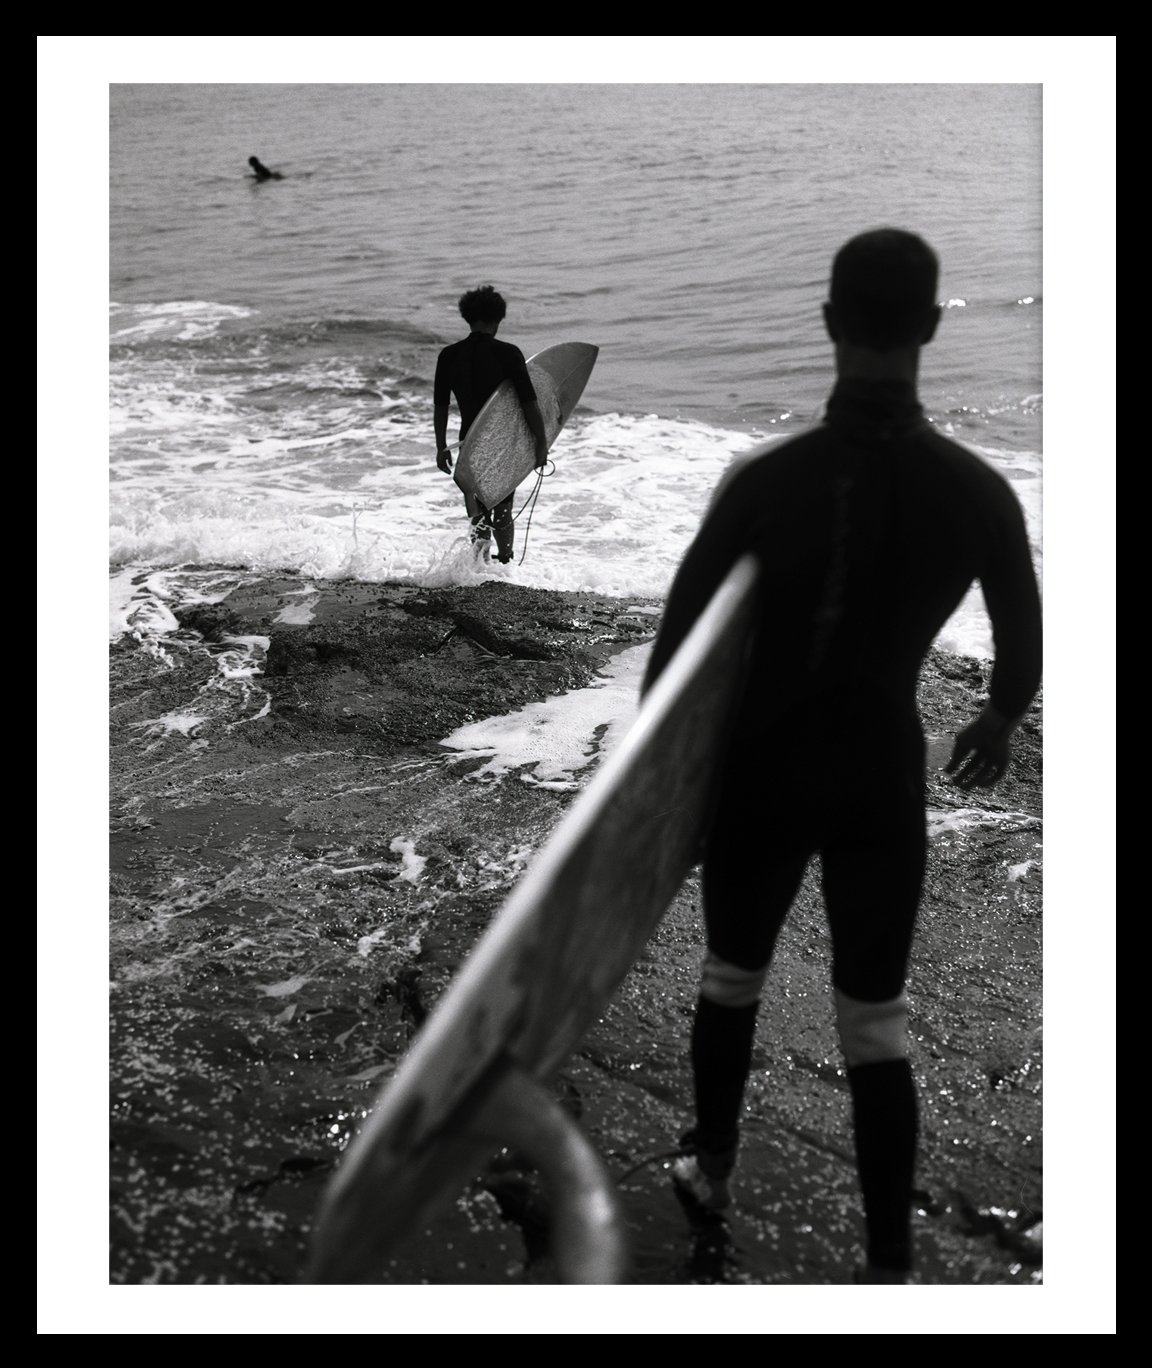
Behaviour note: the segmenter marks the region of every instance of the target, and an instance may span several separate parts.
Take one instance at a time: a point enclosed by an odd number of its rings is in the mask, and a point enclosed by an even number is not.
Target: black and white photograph
[[[808,1334],[1114,1333],[1111,495],[1114,491],[1114,38],[386,37],[39,37],[39,1333]],[[76,623],[79,678],[56,654]]]

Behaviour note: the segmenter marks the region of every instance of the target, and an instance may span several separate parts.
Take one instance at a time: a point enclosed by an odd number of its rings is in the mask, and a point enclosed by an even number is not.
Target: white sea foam
[[[214,334],[224,321],[252,316],[253,309],[205,301],[167,301],[160,303],[148,303],[129,305],[113,302],[109,304],[110,338],[115,341],[138,340],[144,338],[155,339],[160,336],[186,341]]]
[[[317,594],[306,602],[288,605],[278,613],[274,620],[276,623],[288,625],[306,625],[314,619],[316,605],[320,599]]]
[[[188,737],[207,721],[207,715],[183,712],[165,714],[158,718],[142,720],[131,725],[145,730],[150,734],[161,734],[178,733]]]
[[[414,884],[419,882],[427,862],[426,857],[417,854],[414,842],[397,836],[390,844],[390,850],[401,855],[401,869],[395,877],[397,881],[406,881]]]
[[[158,404],[133,409],[133,430],[115,444],[110,504],[110,559],[113,567],[232,565],[252,573],[293,572],[318,579],[398,580],[434,587],[502,578],[531,587],[662,598],[699,523],[715,485],[731,460],[754,445],[748,433],[687,421],[616,413],[576,416],[557,440],[549,473],[532,502],[534,481],[528,479],[516,494],[516,559],[510,566],[477,565],[469,552],[463,499],[454,483],[434,469],[428,443],[413,433],[432,430],[427,400],[415,395],[370,418],[326,411],[329,432],[319,433],[321,416],[308,407],[264,413],[220,396],[206,415],[202,405]],[[939,646],[981,659],[991,657],[990,631],[980,589],[975,585],[940,635]],[[1024,508],[1040,566],[1040,459],[986,450],[980,454],[1011,477]],[[113,611],[113,631],[126,620],[122,601]],[[283,621],[304,621],[302,606]]]
[[[928,835],[931,841],[982,829],[1035,830],[1042,826],[1041,819],[1033,814],[1017,811],[987,810],[967,807],[947,810],[929,808],[927,812]]]
[[[633,720],[637,710],[640,683],[650,644],[628,648],[616,655],[593,685],[542,700],[510,714],[487,718],[457,729],[440,743],[457,753],[454,760],[485,759],[485,763],[467,775],[476,782],[495,782],[516,771],[523,782],[559,791],[579,788],[586,775],[579,774],[612,750]]]
[[[263,995],[275,998],[293,995],[306,985],[311,979],[306,975],[296,975],[288,979],[269,985],[256,985],[258,991]]]

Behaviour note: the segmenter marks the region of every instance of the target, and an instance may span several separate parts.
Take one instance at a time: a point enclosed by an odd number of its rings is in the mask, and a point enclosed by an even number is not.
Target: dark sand
[[[325,585],[312,623],[272,625],[303,582],[284,578],[241,590],[221,605],[185,613],[178,645],[162,663],[127,636],[111,648],[111,1284],[290,1285],[301,1279],[314,1209],[345,1142],[443,988],[573,796],[509,779],[481,787],[436,744],[457,726],[586,684],[611,652],[650,638],[657,618],[627,611],[641,601],[526,590],[500,582],[454,591],[351,582]],[[556,1086],[617,1179],[628,1223],[634,1284],[846,1284],[858,1255],[861,1231],[846,1087],[831,1015],[827,938],[815,878],[810,878],[786,928],[762,1006],[734,1208],[722,1219],[696,1217],[674,1195],[667,1158],[690,1117],[687,1042],[700,950],[699,887],[691,876],[613,1002],[562,1070]],[[920,1284],[1029,1286],[1041,1282],[1041,729],[1038,703],[1018,733],[1014,767],[1000,788],[973,801],[933,772],[928,803],[935,809],[991,808],[1007,819],[934,840],[909,989],[922,1129],[916,1232]],[[380,1271],[385,1284],[554,1284],[546,1202],[536,1175],[505,1152]],[[162,735],[141,723],[165,714],[199,713],[227,635],[271,636],[264,678],[271,706]],[[972,661],[932,654],[920,694],[926,733],[948,737],[979,708],[987,673]],[[406,877],[405,840],[427,861],[416,881]]]

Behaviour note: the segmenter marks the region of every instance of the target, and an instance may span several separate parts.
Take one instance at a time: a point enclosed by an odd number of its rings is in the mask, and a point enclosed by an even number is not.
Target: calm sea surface
[[[454,301],[465,287],[491,279],[511,301],[504,332],[532,350],[569,336],[589,337],[605,350],[589,397],[597,409],[699,416],[725,422],[754,420],[823,399],[829,356],[817,309],[833,252],[852,232],[886,222],[922,231],[942,255],[942,298],[964,299],[926,379],[938,403],[976,394],[1018,405],[1040,389],[1041,95],[1039,86],[792,86],[592,85],[168,86],[111,87],[111,299],[133,305],[203,300],[255,310],[262,322],[356,320],[411,329],[433,344],[460,332]],[[244,177],[252,153],[287,179],[258,186]]]
[[[437,350],[466,331],[455,305],[464,289],[491,281],[510,304],[501,335],[531,353],[567,339],[596,343],[601,353],[579,409],[553,449],[555,466],[519,536],[524,563],[485,572],[544,587],[663,594],[718,476],[736,452],[803,428],[818,417],[831,384],[831,353],[819,316],[832,254],[854,232],[889,222],[921,232],[940,252],[945,319],[921,366],[922,396],[932,420],[1004,470],[1024,502],[1040,566],[1041,417],[1041,86],[1035,85],[135,85],[110,87],[111,564],[114,632],[141,626],[175,599],[210,592],[196,566],[441,583],[473,579],[459,490],[432,465],[431,382]],[[987,631],[977,593],[947,628],[941,645],[986,655]],[[251,154],[284,176],[258,185],[247,173]]]

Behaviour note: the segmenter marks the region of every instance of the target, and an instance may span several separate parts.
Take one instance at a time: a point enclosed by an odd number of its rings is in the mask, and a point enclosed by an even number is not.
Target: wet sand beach
[[[111,648],[111,1285],[286,1285],[300,1281],[318,1198],[349,1137],[447,983],[573,798],[573,790],[507,777],[476,779],[481,764],[439,744],[459,726],[586,686],[615,654],[652,638],[660,604],[488,582],[461,590],[349,581],[313,585],[287,576],[240,588],[221,603],[188,608],[160,654],[125,634]],[[698,878],[690,876],[608,1009],[561,1070],[555,1086],[613,1172],[625,1209],[634,1284],[841,1284],[849,1281],[861,1237],[846,1084],[832,1021],[826,928],[812,871],[781,941],[761,1010],[734,1208],[704,1219],[676,1198],[667,1167],[692,1099],[687,1044],[701,942]],[[1042,1281],[1040,703],[1019,730],[1013,770],[999,789],[974,801],[932,771],[929,870],[909,989],[922,1133],[915,1232],[921,1284],[1032,1285]],[[554,1284],[546,1197],[535,1172],[505,1150],[380,1272],[381,1284]],[[928,737],[949,737],[984,696],[986,666],[934,652],[923,674],[920,705]],[[259,689],[232,719],[197,722],[231,640],[268,639]]]

